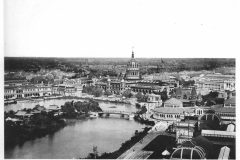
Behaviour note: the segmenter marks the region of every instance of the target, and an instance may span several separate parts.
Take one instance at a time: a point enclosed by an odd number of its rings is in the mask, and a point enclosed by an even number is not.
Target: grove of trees
[[[96,96],[94,97],[99,97],[103,95],[103,89],[100,88],[95,86],[88,86],[84,87],[82,92],[85,93],[92,95]]]
[[[143,93],[139,92],[134,96],[136,97],[138,102],[147,102],[148,96],[145,94],[141,94]]]

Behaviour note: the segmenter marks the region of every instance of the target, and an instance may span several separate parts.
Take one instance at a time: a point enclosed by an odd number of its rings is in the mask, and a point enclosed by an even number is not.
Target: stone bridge
[[[103,110],[102,112],[98,112],[98,115],[101,117],[109,117],[111,115],[119,115],[124,118],[125,117],[126,118],[130,118],[130,116],[134,116],[134,112],[119,111],[115,110]]]

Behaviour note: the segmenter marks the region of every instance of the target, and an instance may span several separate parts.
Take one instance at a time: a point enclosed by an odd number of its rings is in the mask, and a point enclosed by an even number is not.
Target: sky
[[[136,0],[5,0],[4,9],[4,56],[19,57],[25,56],[36,57],[131,57],[132,47],[136,57],[147,57],[170,58],[189,57],[193,58],[200,57],[226,57],[231,58],[238,53],[239,39],[239,4],[238,0]]]

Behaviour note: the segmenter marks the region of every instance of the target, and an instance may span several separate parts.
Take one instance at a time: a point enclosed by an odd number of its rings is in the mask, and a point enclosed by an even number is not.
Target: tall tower
[[[140,80],[140,71],[139,67],[140,67],[138,63],[134,57],[134,52],[132,49],[132,55],[130,60],[127,64],[126,74],[125,76],[125,80]]]

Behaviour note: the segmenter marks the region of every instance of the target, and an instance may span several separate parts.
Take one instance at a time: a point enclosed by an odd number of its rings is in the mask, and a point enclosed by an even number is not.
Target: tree
[[[138,113],[141,114],[145,114],[147,111],[147,109],[145,105],[140,109],[142,110]]]
[[[142,98],[143,96],[143,94],[141,92],[138,92],[135,96],[139,102]]]
[[[132,96],[131,90],[129,89],[127,90],[125,90],[122,95],[127,98],[131,98]]]
[[[97,87],[93,90],[93,94],[95,97],[99,97],[102,96],[103,92],[104,91],[100,88],[97,88]]]
[[[120,93],[120,90],[116,90],[116,94],[115,92],[116,95],[120,95],[121,91]]]
[[[73,106],[71,102],[65,102],[65,104],[61,106],[61,111],[63,112],[68,116],[76,116],[76,114],[75,107]]]
[[[184,93],[183,99],[187,99],[187,95],[185,94]]]
[[[109,89],[105,91],[104,95],[111,96],[109,95],[113,95],[112,94]]]
[[[94,97],[98,97],[102,96],[103,92],[103,89],[102,89],[98,87],[91,86],[88,86],[84,87],[82,92],[85,93],[92,95],[96,96]]]
[[[141,94],[143,93],[139,92],[135,95],[137,99],[139,102],[147,102],[148,98],[149,97],[145,94]]]
[[[183,87],[186,87],[193,86],[195,82],[194,80],[184,81],[183,79],[182,83]]]
[[[162,101],[164,101],[168,99],[167,91],[165,90],[162,92],[160,92],[161,97]]]
[[[84,89],[82,91],[83,93],[92,94],[92,92],[94,88],[93,86],[87,86],[82,88]]]

